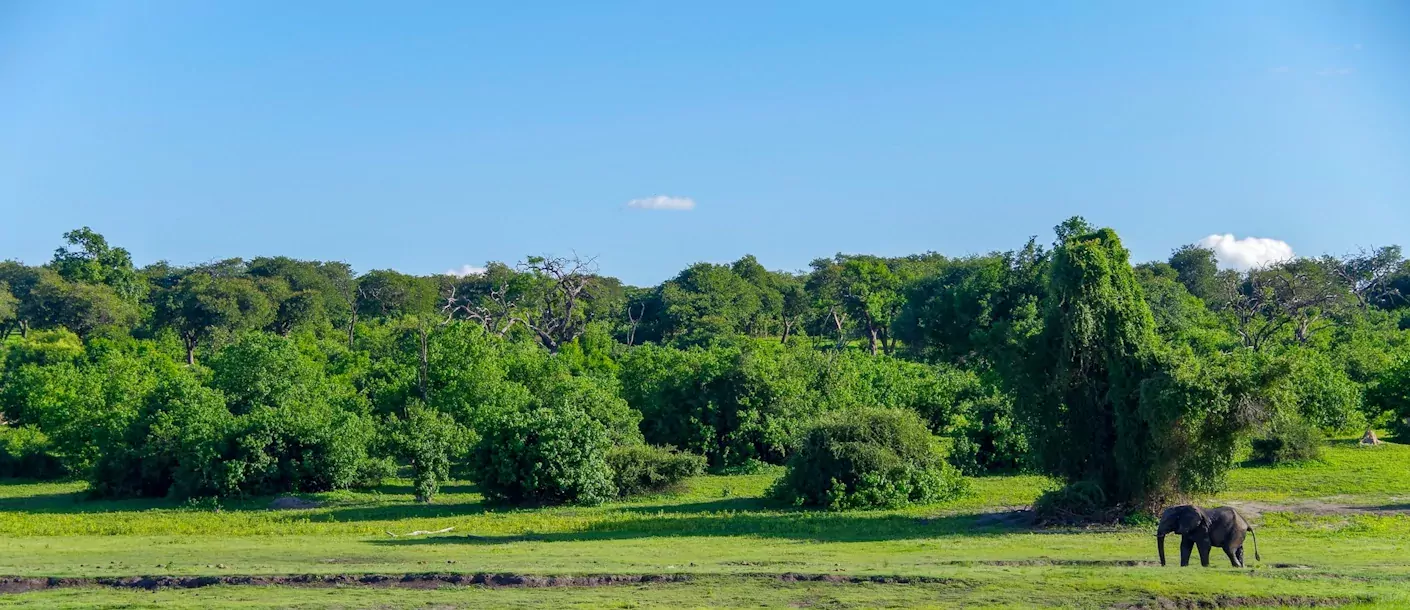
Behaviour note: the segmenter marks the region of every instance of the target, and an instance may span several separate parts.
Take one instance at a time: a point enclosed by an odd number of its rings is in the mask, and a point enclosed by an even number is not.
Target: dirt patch
[[[683,574],[597,575],[564,576],[507,574],[443,574],[429,573],[398,575],[336,575],[200,576],[154,576],[101,578],[13,577],[0,577],[0,593],[17,593],[58,588],[99,587],[152,590],[167,589],[192,589],[219,585],[242,586],[342,587],[353,586],[424,589],[445,586],[534,587],[585,587],[686,582],[691,578]]]
[[[271,510],[304,510],[318,508],[322,506],[320,502],[292,496],[281,496],[273,500],[268,507]]]
[[[1217,596],[1210,598],[1198,598],[1182,599],[1156,598],[1139,602],[1119,604],[1111,607],[1115,610],[1183,610],[1258,607],[1334,607],[1364,601],[1347,597],[1318,598],[1301,596]]]
[[[1317,516],[1389,515],[1410,515],[1410,502],[1373,506],[1353,505],[1321,500],[1307,500],[1286,504],[1279,504],[1260,502],[1225,502],[1229,506],[1234,508],[1246,519],[1252,521],[1259,520],[1264,513],[1283,512]]]

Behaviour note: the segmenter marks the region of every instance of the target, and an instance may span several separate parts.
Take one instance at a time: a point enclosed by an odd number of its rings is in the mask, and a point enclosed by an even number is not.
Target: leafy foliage
[[[613,474],[613,481],[618,496],[625,497],[666,490],[689,477],[703,474],[706,463],[705,457],[669,448],[640,444],[612,447],[605,456]]]
[[[777,485],[776,494],[786,500],[801,505],[822,506],[835,509],[889,508],[933,502],[956,496],[963,488],[963,479],[947,462],[938,441],[913,412],[892,409],[866,408],[826,416],[814,423],[803,433],[798,452],[789,460],[787,472]]]
[[[487,499],[514,504],[598,504],[615,496],[611,469],[605,460],[610,444],[605,428],[581,411],[573,409],[556,410],[539,408],[500,415],[484,430],[473,452],[471,469]]]

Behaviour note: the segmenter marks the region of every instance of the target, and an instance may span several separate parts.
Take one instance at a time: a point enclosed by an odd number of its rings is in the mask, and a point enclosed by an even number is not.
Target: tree
[[[1031,346],[1031,359],[1018,409],[1025,419],[1037,466],[1046,473],[1072,483],[1087,481],[1102,490],[1107,501],[1117,504],[1144,500],[1150,459],[1142,452],[1149,438],[1150,424],[1141,414],[1139,399],[1140,383],[1153,372],[1158,341],[1152,314],[1145,303],[1128,260],[1128,254],[1113,230],[1104,229],[1088,234],[1068,234],[1053,254],[1043,330]]]
[[[130,255],[126,249],[110,247],[104,237],[88,227],[66,232],[63,237],[68,245],[57,249],[51,265],[59,275],[69,282],[103,284],[111,286],[121,298],[134,301],[139,299],[146,293],[146,285],[134,268]]]
[[[7,323],[0,319],[0,341],[17,329],[24,338],[28,333],[32,311],[27,305],[31,291],[41,278],[41,268],[26,266],[16,261],[6,260],[0,262],[0,281],[6,284],[8,288],[4,292],[14,299],[15,311]]]
[[[758,288],[736,273],[730,266],[705,263],[696,263],[662,285],[659,290],[661,336],[682,345],[704,345],[717,338],[733,336],[746,332],[752,322],[758,319],[762,307]]]
[[[137,322],[142,313],[135,302],[122,298],[110,285],[67,281],[56,273],[45,269],[40,269],[37,283],[30,286],[27,297],[20,305],[17,313],[27,320],[40,327],[51,328],[61,327],[70,329],[82,337],[88,337],[101,330],[118,329],[125,331]]]
[[[894,350],[891,340],[891,327],[903,304],[901,280],[885,259],[871,256],[839,256],[835,262],[841,267],[840,273],[842,301],[852,318],[858,320],[866,333],[870,354],[877,355],[879,343],[888,355]]]
[[[1297,259],[1249,271],[1243,278],[1229,277],[1225,282],[1223,302],[1228,313],[1233,319],[1234,327],[1244,346],[1254,350],[1261,350],[1273,341],[1290,334],[1292,340],[1303,344],[1315,333],[1329,325],[1328,318],[1340,309],[1349,293],[1337,277],[1335,267],[1325,260]]]
[[[1361,306],[1393,307],[1406,297],[1393,282],[1406,263],[1399,246],[1388,246],[1335,260],[1325,261],[1334,271]]]
[[[272,320],[274,312],[267,298],[250,279],[232,273],[227,261],[213,266],[202,267],[179,273],[171,288],[162,290],[156,296],[154,317],[157,325],[174,330],[182,341],[185,348],[188,364],[195,365],[195,350],[218,333],[265,327]]]
[[[1177,281],[1184,286],[1190,294],[1211,305],[1219,296],[1220,288],[1219,273],[1216,256],[1213,250],[1195,245],[1186,245],[1174,250],[1167,263],[1177,274]]]
[[[0,279],[0,342],[4,341],[11,333],[14,326],[19,320],[18,300],[11,292],[8,284]]]

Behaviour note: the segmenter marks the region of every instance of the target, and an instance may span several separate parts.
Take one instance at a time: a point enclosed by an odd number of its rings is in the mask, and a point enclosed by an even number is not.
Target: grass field
[[[1324,461],[1301,467],[1246,467],[1232,472],[1229,492],[1208,502],[1238,506],[1254,519],[1264,561],[1239,571],[1214,556],[1211,569],[1156,566],[1153,527],[1039,530],[1005,524],[992,516],[1026,504],[1053,483],[1037,476],[976,478],[968,496],[948,503],[903,511],[836,513],[788,509],[764,500],[764,491],[778,474],[698,477],[674,494],[592,508],[500,509],[484,506],[470,485],[451,485],[433,506],[414,504],[405,483],[370,492],[318,494],[325,507],[300,511],[265,511],[268,499],[216,506],[183,506],[160,501],[86,502],[83,483],[0,483],[0,574],[13,576],[110,578],[134,576],[343,575],[437,573],[504,573],[522,575],[672,575],[685,582],[600,586],[509,587],[213,586],[196,589],[133,590],[94,586],[0,594],[2,607],[444,607],[645,608],[658,607],[1166,607],[1277,607],[1320,604],[1410,608],[1410,446],[1389,444],[1372,450],[1339,440],[1328,445]],[[395,538],[387,534],[455,527],[451,534]],[[1178,538],[1167,551],[1178,555]]]

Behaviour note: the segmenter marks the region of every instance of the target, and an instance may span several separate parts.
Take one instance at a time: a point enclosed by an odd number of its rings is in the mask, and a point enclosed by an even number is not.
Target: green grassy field
[[[500,509],[485,506],[470,485],[451,485],[434,505],[415,505],[404,482],[374,491],[317,495],[324,507],[299,511],[265,511],[268,499],[216,506],[183,506],[161,501],[86,502],[83,483],[0,483],[0,575],[44,577],[116,577],[150,575],[240,575],[466,573],[545,575],[683,575],[685,583],[531,588],[464,586],[430,588],[247,586],[223,585],[197,589],[125,590],[95,586],[0,594],[0,606],[27,607],[486,607],[741,607],[1164,607],[1277,607],[1331,603],[1357,607],[1410,607],[1410,445],[1367,449],[1339,440],[1329,444],[1324,461],[1301,467],[1246,467],[1232,472],[1229,491],[1208,503],[1236,505],[1254,518],[1263,559],[1250,570],[1231,569],[1219,555],[1208,569],[1157,566],[1152,527],[1038,530],[1004,524],[992,516],[1025,505],[1053,483],[1034,475],[974,479],[969,495],[949,503],[901,511],[838,513],[789,509],[764,500],[764,491],[778,474],[699,477],[674,494],[590,508]],[[395,538],[387,534],[455,527],[451,534]],[[1178,539],[1167,552],[1178,554]]]

